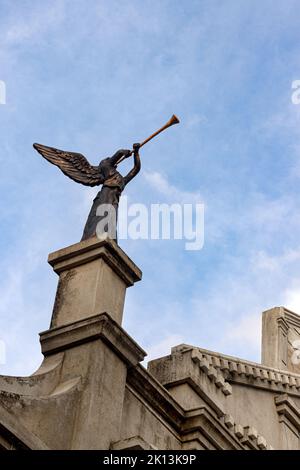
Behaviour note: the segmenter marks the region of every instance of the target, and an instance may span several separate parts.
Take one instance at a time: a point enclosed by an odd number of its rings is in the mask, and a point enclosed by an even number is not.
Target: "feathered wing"
[[[73,180],[87,186],[96,186],[102,184],[104,180],[98,167],[96,166],[92,166],[82,154],[73,152],[63,151],[58,149],[35,143],[33,146],[43,157],[51,163],[59,167],[64,174]]]

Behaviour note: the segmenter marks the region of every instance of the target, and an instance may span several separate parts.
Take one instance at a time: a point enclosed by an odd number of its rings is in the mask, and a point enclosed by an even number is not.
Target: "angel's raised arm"
[[[124,177],[124,182],[126,186],[139,172],[141,168],[141,163],[139,153],[140,144],[135,144],[133,145],[134,155],[134,165],[131,171]]]

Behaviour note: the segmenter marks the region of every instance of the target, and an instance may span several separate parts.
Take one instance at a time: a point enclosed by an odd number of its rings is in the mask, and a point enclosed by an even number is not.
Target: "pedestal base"
[[[50,328],[57,327],[90,317],[106,311],[117,323],[122,324],[122,319],[126,289],[142,278],[142,272],[113,240],[107,238],[100,240],[96,237],[70,246],[50,254],[48,261],[59,276],[59,280]]]

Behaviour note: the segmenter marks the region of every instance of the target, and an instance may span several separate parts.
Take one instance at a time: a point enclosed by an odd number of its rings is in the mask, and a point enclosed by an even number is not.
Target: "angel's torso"
[[[100,163],[99,168],[104,179],[103,186],[119,188],[120,192],[121,191],[123,190],[125,186],[124,177],[117,171],[116,167],[111,164],[110,159],[109,157],[101,162]]]

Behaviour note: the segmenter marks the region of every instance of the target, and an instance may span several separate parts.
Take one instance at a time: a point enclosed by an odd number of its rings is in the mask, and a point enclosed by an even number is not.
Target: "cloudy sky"
[[[143,281],[127,291],[123,326],[149,354],[149,358],[167,354],[172,346],[183,342],[253,360],[260,360],[261,311],[282,304],[300,313],[300,106],[291,103],[292,82],[300,78],[300,48],[299,1],[295,0],[102,0],[0,0],[0,79],[6,83],[6,104],[0,104],[1,218],[0,251],[0,339],[6,347],[6,363],[0,366],[1,374],[25,375],[32,373],[42,360],[37,333],[48,328],[58,278],[47,263],[48,253],[79,241],[92,198],[97,191],[74,183],[40,157],[32,148],[33,141],[83,153],[95,164],[119,148],[129,148],[160,126],[175,112],[182,121],[142,149],[142,173],[125,189],[130,203],[177,203],[198,201],[205,204],[205,244],[201,251],[186,251],[184,240],[121,240],[120,245],[143,271]]]

